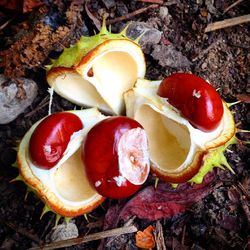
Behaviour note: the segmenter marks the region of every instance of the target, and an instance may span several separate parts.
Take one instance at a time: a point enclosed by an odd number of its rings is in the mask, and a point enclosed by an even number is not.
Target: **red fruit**
[[[83,125],[79,117],[71,113],[67,112],[58,112],[60,113],[55,113],[47,117],[37,126],[32,135],[29,144],[29,150],[31,159],[33,163],[38,167],[45,169],[50,169],[57,164],[62,157],[65,150],[70,140],[70,138],[73,133],[82,129]]]
[[[162,97],[167,98],[169,103],[179,110],[180,110],[182,114],[194,127],[206,132],[212,131],[218,127],[222,118],[223,114],[223,104],[221,99],[219,95],[213,87],[203,79],[199,77],[192,74],[186,73],[174,73],[162,81],[159,87],[157,94]]]
[[[111,117],[104,120],[95,125],[89,132],[86,138],[82,155],[86,170],[87,175],[90,182],[97,191],[99,193],[103,196],[111,198],[122,198],[130,196],[137,191],[147,178],[150,166],[149,161],[147,138],[145,131],[140,124],[136,121],[127,117],[117,116],[119,117]]]

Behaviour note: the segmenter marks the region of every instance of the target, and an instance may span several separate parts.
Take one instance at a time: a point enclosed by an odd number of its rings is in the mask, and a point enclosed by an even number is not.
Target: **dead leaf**
[[[164,183],[160,183],[156,189],[152,185],[145,188],[138,193],[124,205],[125,204],[116,205],[109,208],[105,217],[104,228],[110,228],[116,226],[120,220],[127,221],[130,217],[135,216],[141,219],[144,219],[152,221],[158,220],[164,218],[170,218],[174,216],[182,213],[189,207],[203,198],[214,189],[213,185],[213,181],[215,178],[215,173],[212,172],[205,177],[203,184],[198,185],[196,184],[193,185],[185,183],[186,184],[180,184],[176,189],[172,188],[170,184]]]
[[[136,242],[136,246],[140,248],[147,249],[154,248],[155,246],[155,240],[153,235],[154,227],[151,225],[142,231],[138,231],[135,236]]]

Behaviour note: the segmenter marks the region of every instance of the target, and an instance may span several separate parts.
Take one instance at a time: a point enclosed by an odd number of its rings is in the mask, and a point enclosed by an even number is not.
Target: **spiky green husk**
[[[233,169],[231,167],[227,161],[227,160],[224,154],[225,151],[230,145],[238,143],[237,142],[237,140],[235,136],[231,138],[226,144],[214,149],[210,150],[209,151],[207,155],[205,157],[204,162],[198,173],[191,179],[188,181],[192,183],[200,184],[202,183],[204,178],[208,172],[212,171],[214,167],[217,167],[223,169],[227,168],[227,169],[233,173],[234,173]]]
[[[235,133],[234,135],[228,142],[221,146],[210,150],[209,151],[206,155],[203,161],[203,164],[198,173],[189,180],[188,182],[197,184],[201,184],[203,181],[204,177],[216,167],[220,168],[224,170],[225,170],[226,167],[231,173],[235,174],[234,170],[232,169],[227,160],[224,154],[225,150],[231,145],[236,144],[240,142],[245,144],[249,144],[249,142],[245,142],[240,140],[236,137]],[[242,101],[235,101],[237,102],[230,103],[226,103],[226,104],[229,108],[232,106],[237,104],[241,102]],[[239,132],[248,133],[250,132],[249,130],[243,130],[236,128],[236,133]],[[175,188],[179,185],[178,184],[172,183],[172,187]]]
[[[77,43],[68,48],[65,48],[61,55],[60,55],[58,59],[54,60],[51,60],[52,64],[46,66],[46,69],[49,70],[55,67],[63,67],[70,68],[78,64],[85,55],[93,49],[104,42],[108,40],[110,40],[125,39],[130,40],[136,43],[138,42],[138,38],[134,40],[129,39],[126,35],[127,26],[119,33],[118,34],[114,34],[108,31],[106,27],[105,20],[104,21],[102,27],[99,33],[93,36],[88,37],[86,36],[82,36]]]
[[[214,149],[209,151],[207,155],[205,157],[203,166],[201,167],[199,171],[193,178],[188,181],[192,183],[200,184],[202,183],[204,178],[208,172],[212,171],[214,167],[217,167],[223,169],[227,168],[231,173],[235,174],[235,173],[229,164],[224,154],[225,151],[230,145],[240,143],[249,144],[249,141],[245,142],[241,140],[240,140],[234,135],[226,144]],[[229,108],[237,104],[241,103],[241,101],[235,101],[237,102],[230,103],[226,103],[226,104]],[[236,128],[236,133],[240,132],[245,133],[249,133],[250,131],[248,130],[244,130]],[[231,113],[233,113],[232,110]]]
[[[56,215],[55,220],[55,226],[57,226],[60,219],[63,218],[66,223],[67,223],[73,218],[69,217],[64,217],[58,214],[54,211],[45,203],[41,214],[40,219],[42,219],[42,218],[46,213],[51,212]],[[23,182],[26,186],[27,187],[26,192],[24,198],[24,200],[27,200],[27,198],[30,193],[34,193],[35,195],[39,197],[37,194],[36,190],[32,188],[24,181],[23,177],[19,174],[17,177],[10,181],[12,182],[19,181]],[[40,199],[41,201],[43,200],[41,199]]]
[[[238,140],[234,135],[226,144],[214,149],[210,150],[209,151],[207,155],[205,156],[203,164],[198,173],[189,180],[188,181],[189,183],[194,184],[201,184],[203,181],[204,177],[216,167],[225,170],[226,167],[231,173],[235,174],[235,173],[229,164],[224,154],[225,151],[230,145],[239,143],[238,142]],[[177,188],[179,184],[175,183],[171,183],[172,188]],[[157,181],[156,179],[155,184],[157,187],[158,179]]]

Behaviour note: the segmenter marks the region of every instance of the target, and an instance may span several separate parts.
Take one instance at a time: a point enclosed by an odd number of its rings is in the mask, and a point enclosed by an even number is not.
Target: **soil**
[[[134,21],[145,22],[162,33],[160,41],[155,45],[151,40],[144,48],[147,65],[147,79],[161,79],[165,76],[177,71],[190,71],[209,80],[218,91],[226,102],[233,102],[242,98],[242,102],[232,107],[237,127],[246,130],[250,129],[249,97],[250,93],[250,56],[249,52],[250,40],[250,33],[247,24],[236,26],[208,33],[203,33],[207,24],[213,22],[247,14],[248,1],[243,1],[223,14],[223,12],[233,1],[226,0],[216,1],[180,1],[166,1],[155,8],[150,8],[145,12],[130,18]],[[91,0],[86,7],[79,8],[79,16],[82,20],[81,28],[78,21],[74,27],[78,31],[72,35],[65,27],[64,32],[68,33],[67,41],[61,40],[60,33],[43,55],[39,54],[41,64],[33,64],[29,61],[25,71],[18,65],[11,66],[13,71],[17,66],[19,75],[6,71],[7,63],[0,70],[10,77],[23,75],[37,82],[39,88],[37,96],[31,106],[29,107],[13,121],[5,125],[0,125],[0,249],[27,249],[42,242],[46,242],[55,222],[55,214],[47,213],[40,219],[43,203],[33,193],[26,197],[26,186],[21,182],[9,182],[18,176],[18,169],[12,166],[16,160],[16,152],[15,148],[27,130],[38,120],[46,115],[48,111],[49,97],[44,66],[48,62],[48,58],[59,54],[62,48],[54,49],[59,42],[65,46],[70,44],[69,36],[74,40],[81,34],[93,34],[100,23],[104,14],[108,14],[108,21],[150,5],[141,1],[119,1],[105,0],[101,1]],[[250,223],[249,195],[250,189],[249,171],[250,159],[250,147],[242,142],[231,147],[226,152],[227,160],[236,174],[220,169],[214,170],[216,174],[216,188],[211,190],[203,199],[195,203],[184,212],[177,215],[156,221],[144,220],[135,217],[134,222],[141,231],[150,224],[157,228],[161,225],[166,249],[249,249],[250,245],[249,227]],[[18,14],[14,11],[7,10],[1,7],[0,12],[0,26],[11,19],[10,23],[0,30],[1,51],[4,51],[21,38],[15,35],[20,32],[27,32],[27,24],[34,22],[35,16],[38,20],[46,17],[37,15],[38,9],[34,9],[32,13]],[[121,201],[106,200],[102,207],[98,208],[91,213],[88,221],[82,216],[73,219],[77,227],[80,235],[89,234],[103,230],[103,222],[108,209]],[[99,246],[105,249],[136,249],[134,234],[120,236],[101,243],[97,241],[70,247],[67,249],[95,249]],[[62,1],[45,1],[50,10],[46,12],[52,19],[45,19],[47,24],[55,30],[59,25],[72,28],[69,21],[59,20],[53,10],[56,4],[62,14],[70,4]],[[75,105],[55,94],[52,105],[52,112],[73,109]],[[128,20],[112,23],[112,29],[115,33],[120,30]],[[159,55],[164,52],[173,56],[175,63],[171,64]],[[249,141],[249,133],[238,133],[237,137],[243,141]],[[18,57],[19,51],[12,52]],[[155,48],[159,49],[158,55]],[[90,16],[89,11],[94,14]],[[23,61],[21,66],[27,62]],[[150,179],[146,185],[150,184]]]

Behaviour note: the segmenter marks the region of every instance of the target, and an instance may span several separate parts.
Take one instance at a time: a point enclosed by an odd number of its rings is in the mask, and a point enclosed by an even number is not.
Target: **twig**
[[[103,239],[108,237],[112,237],[124,234],[133,233],[138,231],[138,229],[133,225],[134,226],[124,227],[118,228],[101,232],[95,233],[85,236],[72,239],[64,240],[52,243],[38,247],[33,247],[29,249],[32,250],[37,250],[41,249],[46,250],[55,249],[73,246],[74,245],[78,245],[86,242],[98,240]]]
[[[237,186],[242,192],[244,194],[249,201],[250,199],[250,194],[249,193],[245,188],[239,181],[237,184]]]
[[[249,195],[247,191],[246,191],[244,187],[241,183],[237,183],[239,184],[233,185],[233,187],[240,196],[240,199],[242,208],[244,211],[247,218],[248,224],[250,223],[250,212],[248,203],[246,199],[246,198],[249,199]]]
[[[129,13],[126,15],[115,18],[111,20],[107,20],[107,25],[113,24],[117,22],[129,19],[144,12],[145,12],[150,9],[158,8],[160,6],[157,4],[152,4],[146,7],[141,8],[133,12]]]
[[[240,200],[241,202],[242,209],[243,209],[247,218],[248,224],[250,223],[250,212],[249,205],[244,196],[242,196]]]
[[[42,240],[47,233],[49,228],[54,221],[55,220],[49,220],[42,233],[40,237]]]
[[[238,5],[239,4],[245,0],[238,0],[232,4],[225,9],[223,13],[224,14],[234,7]]]
[[[157,221],[156,224],[156,230],[155,228],[154,233],[156,244],[156,246],[157,250],[165,250],[167,249],[165,243],[163,231],[162,225],[161,225],[160,221]]]
[[[238,17],[228,19],[209,24],[205,29],[205,33],[229,27],[241,24],[248,22],[250,22],[250,14],[246,15],[245,15]]]
[[[97,221],[88,223],[86,226],[88,229],[98,228],[102,228],[103,226],[103,219],[98,219]]]
[[[92,14],[88,8],[88,1],[86,1],[85,6],[85,10],[90,19],[91,19],[98,30],[102,29],[101,28],[101,22]]]
[[[26,230],[26,229],[7,221],[5,221],[1,219],[0,218],[0,223],[7,226],[12,229],[16,232],[22,235],[39,244],[43,243],[42,242],[38,237],[38,236],[32,234]]]
[[[14,18],[12,18],[10,19],[0,26],[0,31],[4,29]]]
[[[136,0],[140,2],[151,3],[158,4],[162,4],[165,2],[162,0]]]
[[[166,2],[164,2],[164,6],[170,6],[176,4],[178,4],[178,0],[169,0]]]
[[[116,236],[111,238],[107,240],[106,247],[109,248],[114,240],[116,240],[119,235]],[[123,227],[128,227],[132,225],[135,219],[135,216],[134,216],[126,222]]]
[[[186,225],[184,225],[182,235],[181,244],[184,245],[186,245],[183,243],[185,243],[186,229]]]
[[[38,106],[30,112],[25,115],[25,117],[29,117],[33,115],[33,114],[37,112],[49,104],[49,96],[47,96],[40,102],[39,106]]]

